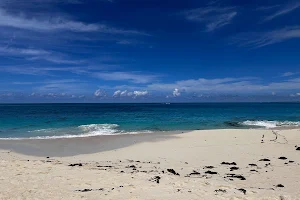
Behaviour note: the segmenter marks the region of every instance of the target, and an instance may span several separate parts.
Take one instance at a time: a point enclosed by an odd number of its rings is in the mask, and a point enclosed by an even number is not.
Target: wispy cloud
[[[44,1],[38,0],[25,0],[27,1],[21,0],[2,0],[0,3],[0,5],[5,6],[10,6],[12,4],[19,4],[19,7],[21,3],[21,5],[36,4],[80,4],[84,2],[84,0],[42,0]],[[113,2],[113,0],[90,0],[93,1],[102,1]]]
[[[250,78],[244,77],[246,78],[230,78],[210,79],[206,79],[202,78],[198,79],[193,79],[177,81],[173,83],[165,83],[151,84],[147,86],[147,89],[154,91],[158,91],[167,92],[173,91],[173,96],[177,94],[177,91],[186,91],[187,93],[214,94],[212,93],[223,94],[245,94],[254,93],[256,94],[270,92],[281,92],[295,90],[300,90],[300,78],[289,79],[278,82],[260,83],[258,79]]]
[[[122,45],[129,45],[133,44],[133,42],[128,40],[119,40],[121,41],[117,41],[116,43]]]
[[[30,60],[32,61],[37,60],[44,60],[57,64],[81,64],[85,61],[83,60],[67,59],[62,56],[48,55],[44,55],[46,56],[41,56],[31,57],[26,60]]]
[[[42,75],[47,76],[57,76],[57,73],[63,72],[67,73],[78,74],[82,76],[93,77],[95,73],[101,72],[101,71],[110,69],[111,70],[116,68],[117,66],[115,65],[103,64],[95,66],[87,66],[83,65],[83,66],[79,65],[73,66],[75,65],[65,66],[31,66],[31,64],[22,64],[24,65],[20,65],[2,66],[0,68],[0,72],[5,72],[13,74],[31,75],[36,76]]]
[[[80,80],[70,79],[60,79],[58,80],[48,80],[40,82],[37,82],[33,83],[32,89],[33,91],[45,94],[46,93],[51,93],[56,94],[60,92],[63,93],[81,93],[85,92],[88,86],[87,86],[86,82],[84,82]]]
[[[101,89],[98,89],[94,92],[94,96],[100,98],[107,97],[107,92],[106,91]]]
[[[91,24],[78,21],[69,20],[62,18],[48,18],[50,19],[42,18],[27,18],[21,15],[15,16],[9,14],[4,10],[0,8],[0,26],[35,31],[62,31],[85,32],[98,32],[112,34],[135,35],[149,35],[139,31],[134,30],[130,30],[120,29],[103,24]]]
[[[188,20],[197,22],[205,24],[207,33],[208,32],[213,31],[231,23],[233,19],[237,14],[236,8],[232,7],[207,7],[203,8],[199,8],[185,11],[180,13],[182,15]]]
[[[279,43],[288,40],[298,38],[300,38],[300,26],[294,26],[292,27],[287,27],[282,29],[266,32],[246,33],[241,34],[238,36],[234,38],[233,44],[237,44],[242,47],[253,48],[259,48],[277,43]]]
[[[51,66],[47,67],[32,67],[28,65],[18,65],[14,66],[2,66],[0,69],[0,71],[15,74],[34,75],[49,75],[50,72],[64,72],[79,73],[77,74],[83,73],[87,73],[89,69],[84,67],[55,67]]]
[[[153,81],[157,79],[160,76],[156,75],[143,74],[136,72],[97,72],[99,73],[95,73],[92,75],[103,80],[118,81],[129,81],[135,83],[148,83]]]
[[[273,20],[273,19],[278,17],[289,13],[300,7],[300,2],[296,2],[296,3],[289,4],[284,6],[278,10],[274,13],[266,17],[265,16],[264,22],[268,21]]]
[[[46,55],[51,54],[51,52],[44,50],[40,49],[26,48],[28,49],[22,48],[5,47],[0,47],[0,54],[4,54],[19,55],[31,56]]]
[[[281,5],[272,5],[270,6],[262,6],[255,9],[255,10],[260,11],[264,11],[273,9],[278,7]]]
[[[44,50],[42,49],[24,48],[4,47],[0,47],[0,55],[4,55],[19,56],[23,57],[27,60],[33,61],[38,60],[44,60],[52,63],[59,64],[80,64],[84,62],[83,60],[69,59],[67,59],[65,55],[56,52]]]
[[[282,74],[282,77],[285,77],[292,76],[300,73],[297,72],[286,72]]]

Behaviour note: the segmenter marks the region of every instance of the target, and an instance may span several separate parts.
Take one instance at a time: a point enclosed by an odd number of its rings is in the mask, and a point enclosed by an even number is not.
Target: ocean
[[[97,136],[102,135],[129,134],[148,133],[162,131],[208,129],[246,128],[268,128],[296,126],[300,126],[300,103],[185,103],[127,104],[102,104],[0,104],[0,139],[4,140],[37,139],[44,139],[67,138]]]

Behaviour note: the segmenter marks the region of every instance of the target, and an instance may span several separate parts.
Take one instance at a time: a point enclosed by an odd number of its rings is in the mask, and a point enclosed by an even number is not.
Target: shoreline
[[[144,142],[150,142],[161,141],[170,139],[175,138],[179,134],[183,134],[196,131],[200,133],[207,131],[234,131],[238,130],[242,131],[247,130],[270,131],[300,130],[300,128],[295,126],[288,127],[264,128],[259,127],[257,128],[230,128],[226,129],[222,128],[218,129],[204,129],[190,130],[158,131],[146,133],[145,132],[130,134],[125,134],[99,135],[83,137],[59,138],[43,138],[41,139],[37,138],[5,139],[0,139],[0,150],[7,150],[18,153],[26,155],[45,157],[49,156],[62,157],[74,156],[82,154],[89,154],[118,149]],[[79,148],[80,145],[83,148]]]
[[[300,150],[296,150],[300,145],[300,129],[277,130],[263,129],[220,129],[218,130],[199,130],[183,133],[179,132],[175,133],[135,135],[121,135],[113,137],[106,137],[105,141],[94,137],[75,139],[45,140],[41,141],[0,141],[0,164],[2,188],[0,192],[0,199],[16,199],[20,198],[37,199],[48,198],[55,199],[67,198],[78,199],[159,199],[169,200],[176,199],[281,199],[287,200],[300,199],[300,192],[298,188],[300,184]],[[3,148],[6,142],[7,147],[14,145],[16,152]],[[21,151],[27,148],[27,154]],[[55,152],[51,157],[50,151]],[[75,153],[69,154],[74,149]]]
[[[172,138],[178,134],[182,134],[190,131],[158,131],[150,133],[126,134],[106,135],[84,137],[72,138],[46,139],[32,139],[10,140],[0,140],[0,149],[3,149],[22,154],[36,156],[45,157],[49,156],[62,157],[73,156],[83,154],[89,154],[112,150],[122,148],[143,142],[149,142],[160,141]]]

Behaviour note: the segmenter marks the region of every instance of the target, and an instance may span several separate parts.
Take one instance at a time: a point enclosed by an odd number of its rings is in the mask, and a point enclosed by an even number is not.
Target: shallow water
[[[291,126],[300,126],[300,103],[179,103],[177,104],[0,104],[0,139],[36,138],[46,139],[53,138],[61,138],[84,137],[99,135],[132,134],[143,132],[150,133],[154,131],[186,130],[205,129],[234,128],[239,128],[260,127],[269,128]]]

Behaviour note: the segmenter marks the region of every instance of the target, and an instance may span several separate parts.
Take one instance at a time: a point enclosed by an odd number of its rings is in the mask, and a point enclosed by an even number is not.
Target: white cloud
[[[291,97],[296,97],[300,96],[300,93],[296,93],[294,94],[290,94]]]
[[[181,96],[181,94],[179,90],[180,89],[175,88],[173,92],[173,96],[176,97],[177,97]]]
[[[47,19],[46,17],[42,18],[27,18],[21,15],[14,16],[9,14],[4,10],[0,8],[0,26],[13,28],[30,30],[35,31],[62,31],[85,32],[99,32],[111,34],[138,35],[148,35],[148,34],[134,30],[126,30],[110,27],[104,24],[90,24],[82,22],[69,20],[62,18],[54,18],[50,17]]]
[[[122,91],[120,90],[118,90],[114,92],[113,97],[119,97]]]
[[[121,96],[127,96],[128,94],[127,90],[125,90],[121,92],[120,95]]]
[[[104,80],[119,81],[129,81],[135,83],[146,83],[151,82],[157,79],[159,77],[156,75],[154,75],[140,74],[136,72],[99,72],[97,73],[93,73],[93,76]]]
[[[145,91],[144,92],[142,91],[128,92],[127,90],[121,91],[122,90],[118,90],[114,92],[113,97],[130,97],[134,95],[137,96],[142,96],[143,94],[147,95],[145,94],[149,92]]]
[[[94,96],[99,97],[106,97],[107,95],[106,91],[99,89],[98,89],[94,92]]]
[[[271,15],[267,16],[264,20],[264,21],[268,21],[273,20],[273,19],[278,17],[289,13],[300,7],[300,2],[296,2],[298,3],[289,4],[278,10],[274,13]]]
[[[58,96],[57,95],[53,93],[49,93],[45,96],[54,97]]]
[[[246,33],[240,34],[236,39],[235,37],[233,43],[237,44],[242,47],[253,48],[258,48],[281,42],[292,39],[299,38],[300,38],[300,26],[295,26],[291,27],[287,27],[282,29],[266,32],[248,33]]]
[[[143,96],[147,96],[148,95],[148,91],[134,91],[133,94],[137,97]]]
[[[186,19],[192,21],[203,23],[206,25],[206,31],[210,32],[220,28],[226,25],[230,24],[233,19],[237,14],[236,8],[232,7],[207,7],[205,8],[201,8],[189,10],[185,11],[179,14],[186,16],[185,17]]]
[[[120,91],[122,90],[118,90],[114,92],[113,97],[131,97],[135,98],[138,97],[147,96],[149,94],[148,91],[138,91],[138,90],[131,92],[126,91],[128,90]]]

